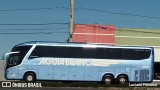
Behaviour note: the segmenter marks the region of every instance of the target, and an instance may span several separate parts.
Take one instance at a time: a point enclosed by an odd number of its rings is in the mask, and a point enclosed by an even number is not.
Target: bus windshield
[[[17,46],[13,48],[11,53],[9,53],[6,59],[6,65],[7,63],[6,68],[7,68],[18,65],[20,64],[27,53],[31,47],[32,46]]]

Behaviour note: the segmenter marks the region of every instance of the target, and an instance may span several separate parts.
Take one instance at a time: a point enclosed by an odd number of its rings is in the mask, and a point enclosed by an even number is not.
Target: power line
[[[18,9],[0,9],[1,12],[10,11],[32,11],[43,10],[47,10],[60,9],[70,9],[67,7],[55,7],[51,8],[30,8]]]
[[[27,25],[25,26],[32,25],[65,25],[63,24],[69,25],[69,23],[41,23],[33,24],[29,23],[27,24],[0,24],[1,25],[14,25],[12,26],[21,25]]]
[[[0,31],[4,30],[3,31],[7,30],[12,31],[16,30],[17,31],[28,30],[26,31],[30,30],[35,31],[39,30],[37,31],[42,30],[60,30],[64,29],[65,30],[70,28],[53,28],[47,29],[43,29],[37,28],[39,29],[28,28],[30,29],[24,28],[26,29],[22,28],[17,29],[13,28],[15,29],[9,28],[11,29],[0,29]]]
[[[140,17],[147,18],[160,19],[160,17],[151,16],[143,15],[134,14],[128,13],[122,13],[116,12],[112,12],[108,10],[102,10],[90,8],[78,7],[77,8],[77,9],[81,9],[85,10],[94,11],[106,13],[120,15],[133,16]]]
[[[119,15],[132,16],[140,17],[147,18],[160,19],[160,17],[154,16],[142,15],[136,14],[126,13],[118,12],[114,12],[107,10],[103,10],[91,8],[81,7],[76,7],[75,10],[81,9],[84,10],[94,11],[99,12],[112,14]],[[0,9],[0,12],[4,12],[5,10],[5,12],[12,11],[31,11],[44,10],[48,10],[61,9],[65,9],[69,10],[69,8],[67,7],[52,7],[50,8],[30,8],[26,9],[28,8],[22,9]]]
[[[0,32],[0,34],[55,34],[60,33],[58,34],[65,33],[70,33],[68,32],[58,32],[54,31],[56,32]],[[115,30],[119,30],[123,31],[121,30],[126,31],[134,32],[147,33],[156,34],[160,34],[160,33],[156,32],[152,32],[144,31],[139,31],[131,29],[126,29],[128,30],[122,29],[118,29],[118,28]],[[68,27],[68,29],[69,29],[69,28]],[[19,29],[18,28],[18,30],[19,30]],[[36,30],[37,30],[37,29],[36,28]]]
[[[0,32],[0,34],[56,34],[60,33],[58,34],[65,33],[69,33],[67,32],[21,32],[23,33],[17,32]]]

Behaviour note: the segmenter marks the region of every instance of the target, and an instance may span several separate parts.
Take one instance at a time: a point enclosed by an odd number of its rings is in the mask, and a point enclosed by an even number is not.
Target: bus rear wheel
[[[109,85],[113,84],[114,78],[113,80],[113,76],[109,75],[105,75],[103,78],[103,83],[107,85]]]
[[[24,78],[25,82],[35,82],[36,78],[35,74],[31,73],[26,73],[28,74],[25,74]]]
[[[125,85],[127,84],[128,80],[128,79],[126,75],[122,75],[118,76],[118,80],[117,78],[118,84]]]

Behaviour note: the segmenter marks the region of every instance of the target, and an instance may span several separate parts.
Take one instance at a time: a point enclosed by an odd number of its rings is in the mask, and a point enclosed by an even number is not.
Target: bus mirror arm
[[[5,56],[4,58],[5,53],[4,55],[3,53],[2,60],[5,60]]]
[[[19,53],[19,51],[17,51],[15,52],[5,53],[2,58],[4,60],[8,60],[6,59],[10,56],[9,55],[17,53]]]
[[[7,54],[6,52],[4,55],[3,53],[2,60],[7,60],[9,56],[8,52]]]

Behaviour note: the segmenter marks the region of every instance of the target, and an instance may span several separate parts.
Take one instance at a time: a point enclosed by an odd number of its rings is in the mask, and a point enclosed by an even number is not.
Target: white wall
[[[155,62],[160,62],[160,47],[154,47],[154,52],[155,56],[154,60],[155,58]]]

